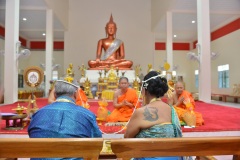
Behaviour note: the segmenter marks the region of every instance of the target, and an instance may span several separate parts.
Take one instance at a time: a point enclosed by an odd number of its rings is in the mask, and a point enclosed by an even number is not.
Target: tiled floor
[[[219,136],[240,136],[240,131],[223,131],[221,132],[187,132],[183,133],[183,136],[186,137],[202,137]],[[224,102],[212,100],[211,103],[214,104],[225,106],[232,107],[240,109],[240,103],[236,103]],[[218,160],[231,160],[232,158],[232,156],[231,156],[225,155],[227,156],[212,156]]]
[[[212,100],[211,102],[212,104],[216,104],[230,107],[239,108],[240,110],[240,103],[237,103],[225,102]]]

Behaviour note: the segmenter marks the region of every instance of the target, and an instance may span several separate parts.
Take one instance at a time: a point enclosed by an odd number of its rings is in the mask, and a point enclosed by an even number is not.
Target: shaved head
[[[183,82],[179,81],[177,83],[176,81],[175,88],[176,94],[178,95],[182,94],[183,90],[184,90],[184,86]]]

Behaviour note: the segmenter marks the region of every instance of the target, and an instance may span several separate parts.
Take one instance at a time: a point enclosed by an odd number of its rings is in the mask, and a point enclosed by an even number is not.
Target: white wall
[[[31,66],[39,66],[40,68],[40,64],[43,63],[45,64],[45,51],[38,51],[32,50],[30,56],[26,58],[20,59],[19,59],[18,63],[19,73],[23,73],[24,69]],[[59,69],[58,70],[59,74],[59,78],[64,76],[63,75],[65,74],[65,70],[63,65],[64,63],[64,51],[54,51],[53,54],[53,64],[59,64],[61,65]],[[1,56],[0,54],[0,86],[2,82],[3,84],[4,76],[4,56]],[[0,38],[0,50],[4,50],[4,48],[5,40]],[[20,90],[30,89],[25,84],[23,89],[22,87]],[[22,49],[23,48],[18,49],[21,51]]]
[[[232,88],[234,83],[240,84],[240,29],[236,31],[231,33],[219,39],[212,41],[211,46],[211,50],[214,52],[218,52],[220,55],[216,60],[212,61],[212,93],[232,94]],[[217,66],[221,65],[225,65],[223,64],[229,64],[229,70],[230,84],[230,88],[224,89],[222,89],[218,88],[218,81]]]
[[[183,76],[183,79],[185,83],[185,86],[187,90],[191,90],[193,85],[192,79],[193,81],[194,75],[193,76],[192,71],[194,74],[194,70],[193,72],[191,67],[190,67],[193,62],[190,62],[187,58],[186,53],[187,55],[188,51],[173,51],[173,63],[174,67],[176,64],[178,67],[177,71],[176,69],[177,75],[175,76]],[[161,66],[162,68],[164,64],[167,59],[167,55],[166,51],[156,51],[155,54],[155,59],[154,64],[155,62],[154,68],[155,70],[159,70]]]
[[[4,56],[2,55],[0,55],[0,91],[2,86],[3,88],[2,84],[3,86],[4,76]],[[4,50],[5,42],[1,37],[0,40],[0,51]]]
[[[147,70],[147,63],[153,63],[154,41],[151,31],[151,1],[141,0],[123,0],[119,1],[113,0],[103,0],[99,1],[93,0],[69,0],[69,30],[65,32],[65,42],[64,65],[66,69],[69,63],[73,63],[75,72],[75,78],[80,78],[80,73],[76,71],[81,64],[87,65],[88,60],[95,60],[96,56],[97,44],[98,40],[106,37],[105,32],[105,28],[106,24],[109,20],[111,13],[113,16],[114,20],[117,25],[117,38],[123,40],[125,47],[126,60],[131,60],[135,63],[133,65],[141,64],[143,70]]]
[[[235,83],[239,84],[240,82],[240,74],[239,70],[240,66],[239,59],[240,61],[240,29],[222,37],[211,42],[211,50],[212,52],[216,52],[220,54],[218,58],[214,60],[211,61],[211,93],[227,94],[231,94],[232,92],[232,88]],[[230,88],[218,88],[218,73],[217,68],[219,65],[223,65],[225,64],[229,64],[230,72],[229,71],[230,83]],[[188,66],[192,68],[192,73],[188,73],[190,74],[194,74],[194,70],[198,69],[197,61]],[[198,89],[196,89],[194,83],[195,79],[194,78],[190,81],[193,83],[191,88],[189,89],[193,92],[198,92]],[[196,53],[196,49],[192,51]]]
[[[222,37],[211,42],[211,50],[212,52],[216,52],[220,54],[218,58],[214,60],[211,61],[211,92],[213,93],[226,94],[231,94],[232,92],[232,88],[235,83],[239,84],[240,82],[240,62],[240,30],[236,31]],[[198,88],[195,87],[195,76],[194,71],[199,69],[198,63],[195,61],[188,61],[186,55],[187,51],[173,51],[173,64],[179,66],[177,72],[178,75],[182,75],[184,80],[186,84],[186,89],[192,92],[198,92]],[[230,79],[230,88],[223,89],[218,88],[218,73],[217,68],[219,65],[223,65],[225,64],[229,64],[230,71],[229,75]],[[160,62],[162,67],[165,59],[166,59],[166,51],[156,51],[155,54],[156,59],[155,60],[155,64],[159,63]],[[196,49],[195,49],[191,52],[197,53]],[[160,64],[155,67],[159,68]]]

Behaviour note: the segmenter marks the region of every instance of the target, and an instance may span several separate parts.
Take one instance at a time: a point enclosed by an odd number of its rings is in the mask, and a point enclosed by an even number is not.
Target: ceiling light
[[[193,23],[195,23],[194,19],[192,22]]]
[[[45,36],[47,34],[44,33],[41,35]]]
[[[27,21],[27,18],[24,18],[21,20],[26,21]]]
[[[174,35],[174,37],[177,37],[177,35]]]

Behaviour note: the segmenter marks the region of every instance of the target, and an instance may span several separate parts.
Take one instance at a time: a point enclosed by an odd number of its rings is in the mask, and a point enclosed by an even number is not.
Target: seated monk
[[[96,56],[96,60],[92,60],[88,61],[88,66],[89,64],[90,69],[99,69],[110,68],[110,66],[117,67],[120,69],[129,69],[132,67],[133,63],[132,61],[126,60],[125,61],[124,45],[122,41],[118,39],[115,38],[117,28],[116,24],[113,20],[113,18],[111,14],[110,21],[106,24],[105,31],[106,29],[107,38],[102,39],[98,41],[98,44]],[[103,56],[103,59],[101,59],[102,53],[102,48],[105,52]]]
[[[81,106],[88,109],[89,107],[89,105],[87,101],[88,100],[86,95],[85,94],[83,89],[82,88],[78,88],[76,96],[76,105]],[[52,88],[51,92],[49,93],[48,100],[48,104],[50,104],[56,101],[55,88]]]
[[[113,104],[115,109],[112,112],[107,118],[107,122],[127,122],[130,118],[134,110],[135,106],[138,108],[140,107],[139,103],[137,103],[138,99],[137,95],[136,90],[127,87],[129,87],[128,77],[121,77],[119,80],[119,88],[121,89],[117,89],[114,94]]]
[[[81,85],[77,92],[76,101],[76,105],[83,106],[83,107],[88,109],[90,107],[87,101],[88,101],[88,99],[84,91],[84,89]]]
[[[194,111],[195,107],[195,102],[192,96],[192,94],[185,90],[184,91],[184,87],[183,82],[180,82],[180,81],[175,84],[175,90],[173,93],[172,97],[169,97],[168,100],[169,105],[173,105],[177,113],[180,120],[181,121],[183,121],[183,117],[185,113],[190,111],[191,113],[195,114],[196,118],[196,126],[200,126],[204,124],[204,121],[202,117],[202,114],[198,112]]]

